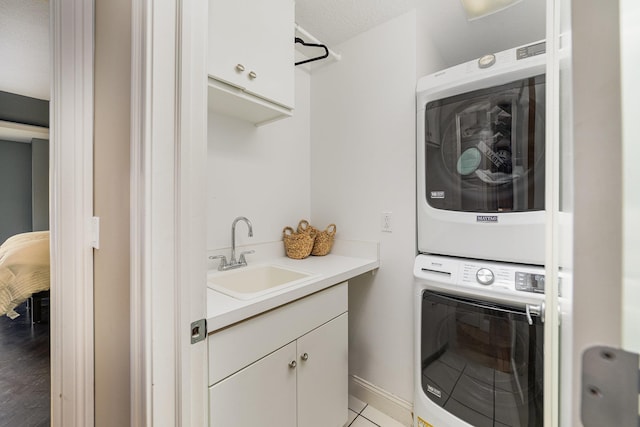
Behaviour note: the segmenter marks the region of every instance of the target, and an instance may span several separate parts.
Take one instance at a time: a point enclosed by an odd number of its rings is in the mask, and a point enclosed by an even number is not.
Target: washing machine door
[[[513,82],[428,102],[425,107],[425,195],[426,201],[432,208],[450,211],[484,213],[537,211],[544,209],[545,79],[544,74]]]
[[[529,318],[523,309],[428,291],[424,291],[422,300],[421,329],[421,351],[422,387],[425,395],[452,415],[476,427],[489,426],[543,426],[543,326],[540,318]]]

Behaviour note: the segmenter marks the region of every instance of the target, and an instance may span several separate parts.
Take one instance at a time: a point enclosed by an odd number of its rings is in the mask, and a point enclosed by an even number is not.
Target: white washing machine
[[[540,265],[544,265],[545,225],[545,123],[546,119],[545,76],[545,42],[540,42],[489,55],[433,74],[419,79],[416,92],[417,132],[417,204],[418,252],[425,253]]]
[[[432,255],[418,255],[414,265],[415,289],[415,331],[414,380],[415,384],[414,407],[414,425],[418,427],[534,427],[543,425],[543,369],[544,269],[537,266],[484,261]]]

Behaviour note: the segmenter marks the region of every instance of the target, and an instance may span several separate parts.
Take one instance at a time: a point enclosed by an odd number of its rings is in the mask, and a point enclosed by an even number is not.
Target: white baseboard
[[[378,410],[393,418],[408,427],[413,426],[413,405],[409,402],[402,399],[371,383],[355,375],[350,375],[349,380],[349,394],[366,403]]]

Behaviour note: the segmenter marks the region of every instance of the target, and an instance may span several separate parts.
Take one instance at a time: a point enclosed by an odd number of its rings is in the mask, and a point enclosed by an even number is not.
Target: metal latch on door
[[[191,344],[197,343],[205,339],[207,334],[207,330],[206,319],[199,319],[199,320],[192,322],[190,327],[191,339]]]

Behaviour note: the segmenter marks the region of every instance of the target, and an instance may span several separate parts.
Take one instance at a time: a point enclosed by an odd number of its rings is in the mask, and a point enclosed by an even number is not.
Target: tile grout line
[[[378,427],[382,427],[380,425],[375,422],[371,420],[365,416],[361,414],[359,414],[359,417],[361,417],[365,419],[374,425]],[[363,410],[364,412],[364,407]]]
[[[380,425],[361,414],[365,411],[364,410],[370,405],[366,403],[365,402],[365,406],[359,411],[354,419],[347,427],[351,426],[355,423],[357,419],[361,417],[366,420],[374,426],[378,427],[382,427]],[[354,410],[350,408],[352,412],[356,413],[356,411],[352,411]]]
[[[356,411],[351,408],[347,408],[358,415],[356,417],[356,418],[361,414],[368,405],[368,404],[363,402],[364,404],[363,408],[359,411],[356,412]]]
[[[355,422],[361,415],[361,414],[368,405],[366,402],[364,406],[359,412],[357,412],[350,408],[347,409],[349,409],[353,412],[357,414],[356,416],[347,427],[348,427],[352,426]],[[366,419],[367,418],[363,416],[363,418],[364,418]]]
[[[360,416],[365,409],[369,406],[368,403],[365,403],[364,407],[358,412],[358,416]]]

